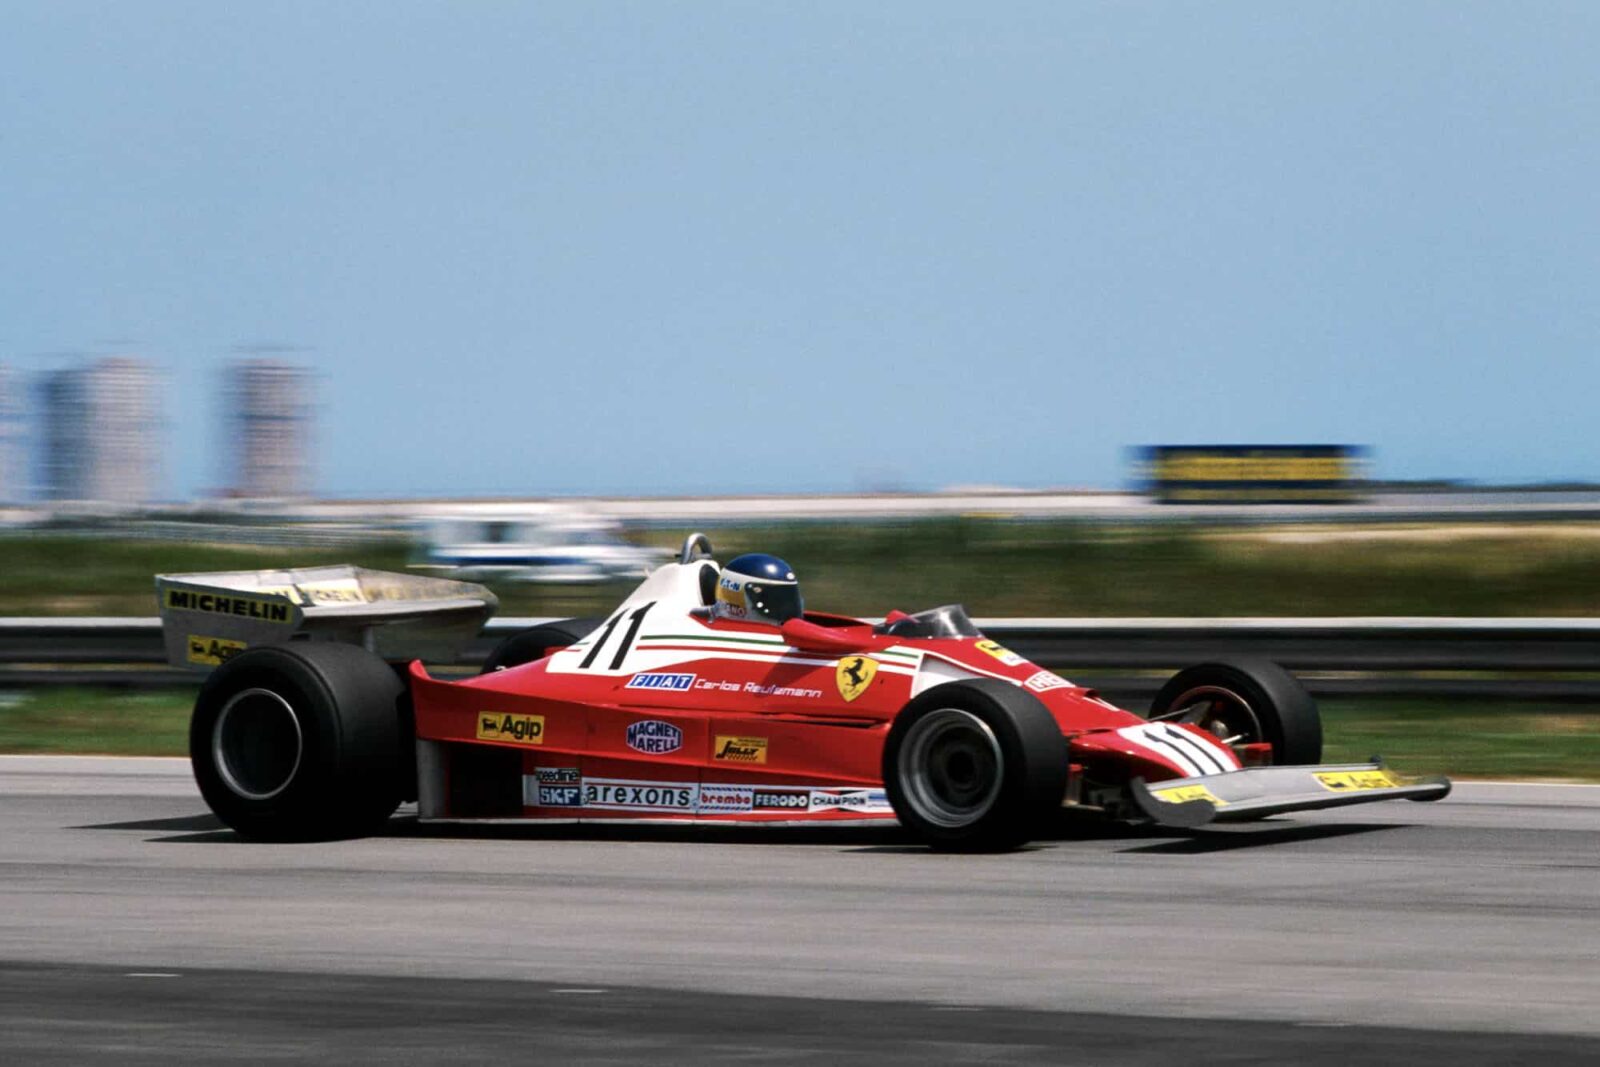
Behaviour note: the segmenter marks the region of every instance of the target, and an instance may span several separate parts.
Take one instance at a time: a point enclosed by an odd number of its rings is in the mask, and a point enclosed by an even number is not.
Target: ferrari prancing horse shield
[[[836,667],[836,681],[840,694],[846,702],[852,701],[862,694],[871,683],[877,672],[879,664],[874,659],[864,656],[852,656],[841,660]]]

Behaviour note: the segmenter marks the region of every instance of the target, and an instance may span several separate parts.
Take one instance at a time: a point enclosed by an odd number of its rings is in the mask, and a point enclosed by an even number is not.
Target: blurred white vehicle
[[[580,584],[639,577],[659,564],[669,553],[665,550],[642,547],[625,541],[619,523],[593,518],[501,519],[458,518],[434,520],[425,527],[425,549],[414,566],[463,580]]]

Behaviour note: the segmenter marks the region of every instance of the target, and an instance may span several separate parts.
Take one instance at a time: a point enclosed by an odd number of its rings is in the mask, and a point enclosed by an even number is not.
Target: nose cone
[[[1156,781],[1224,773],[1240,769],[1241,765],[1232,750],[1207,734],[1166,723],[1142,723],[1133,726],[1081,734],[1072,738],[1071,749],[1073,761],[1119,762],[1129,767],[1130,775]]]

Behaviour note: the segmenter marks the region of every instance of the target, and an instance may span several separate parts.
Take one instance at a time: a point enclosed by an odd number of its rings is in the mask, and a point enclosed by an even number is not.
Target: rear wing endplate
[[[247,647],[298,640],[332,641],[358,644],[391,661],[418,659],[451,660],[477,635],[498,606],[497,597],[485,587],[471,583],[338,565],[321,567],[161,575],[155,579],[167,661],[175,666],[207,671]]]

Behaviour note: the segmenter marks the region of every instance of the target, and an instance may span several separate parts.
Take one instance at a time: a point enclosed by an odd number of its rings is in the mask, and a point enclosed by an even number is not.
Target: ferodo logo
[[[810,807],[810,790],[759,789],[754,791],[752,799],[753,810],[780,811],[807,811]]]
[[[241,617],[272,623],[287,623],[291,621],[291,609],[289,604],[239,596],[220,595],[179,589],[168,589],[166,595],[166,608]]]
[[[713,760],[754,764],[767,764],[768,738],[725,736],[720,735],[715,737],[713,752]]]
[[[543,743],[544,715],[520,715],[496,712],[481,712],[478,716],[476,737],[481,740],[537,745]]]
[[[674,752],[682,747],[683,735],[681,729],[670,723],[658,720],[644,720],[631,723],[626,730],[626,744],[634,750],[651,755],[660,755]]]
[[[187,659],[189,663],[214,666],[219,665],[246,648],[245,642],[203,636],[189,635],[187,639],[188,652]]]

